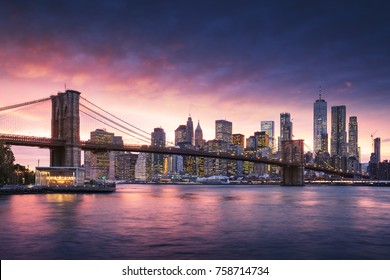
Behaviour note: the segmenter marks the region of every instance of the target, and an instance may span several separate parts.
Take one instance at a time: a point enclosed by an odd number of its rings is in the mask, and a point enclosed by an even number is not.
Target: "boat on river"
[[[199,183],[213,185],[226,185],[230,184],[229,177],[225,176],[212,176],[208,177],[198,178],[197,182]]]

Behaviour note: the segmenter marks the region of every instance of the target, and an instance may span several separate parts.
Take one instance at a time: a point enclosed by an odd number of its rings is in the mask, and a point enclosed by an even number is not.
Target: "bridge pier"
[[[51,149],[50,156],[50,165],[53,166],[81,167],[80,129],[79,104],[80,92],[72,90],[67,90],[51,97],[52,105],[51,136],[52,139],[64,140],[65,144],[64,146]]]
[[[282,177],[281,186],[304,186],[304,140],[292,140],[288,141],[282,141],[282,161],[288,163],[288,164],[282,167]]]

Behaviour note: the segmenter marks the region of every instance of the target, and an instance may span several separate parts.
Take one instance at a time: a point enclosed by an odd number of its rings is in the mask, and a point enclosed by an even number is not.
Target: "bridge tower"
[[[61,92],[56,95],[51,96],[52,106],[51,134],[51,138],[64,141],[64,145],[65,146],[51,149],[50,156],[50,166],[80,167],[81,163],[80,132],[79,102],[80,96],[80,92],[72,90],[66,90],[65,92]]]
[[[282,162],[289,163],[282,168],[282,179],[281,186],[304,186],[304,140],[292,140],[288,141],[282,141]]]

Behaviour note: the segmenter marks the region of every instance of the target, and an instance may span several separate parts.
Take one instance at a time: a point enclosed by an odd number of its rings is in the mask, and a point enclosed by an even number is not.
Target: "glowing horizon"
[[[0,107],[46,97],[64,90],[64,86],[81,92],[82,96],[151,133],[155,127],[163,127],[169,141],[174,141],[174,131],[191,113],[195,126],[199,119],[206,140],[214,139],[215,119],[226,119],[233,122],[233,133],[241,133],[248,137],[260,129],[260,121],[275,120],[275,137],[279,135],[279,116],[281,112],[290,112],[294,123],[293,133],[296,139],[304,139],[309,148],[313,147],[313,105],[319,94],[318,86],[322,83],[322,95],[328,104],[328,133],[330,137],[331,106],[345,105],[347,109],[347,124],[349,116],[357,116],[359,128],[359,145],[362,150],[362,162],[368,162],[371,151],[371,134],[377,130],[376,136],[382,139],[381,159],[390,159],[390,133],[388,126],[389,57],[390,42],[386,36],[389,19],[383,8],[372,3],[369,7],[340,4],[332,8],[325,4],[307,4],[303,10],[299,5],[285,9],[282,5],[266,4],[255,1],[249,5],[216,1],[213,6],[199,1],[190,2],[172,1],[168,3],[139,3],[129,6],[127,2],[117,0],[108,5],[97,0],[93,6],[79,1],[66,1],[59,9],[49,1],[12,3],[6,3],[1,11],[0,73],[1,91]],[[13,147],[17,162],[24,165],[36,164],[37,157],[47,162],[47,151]],[[28,117],[38,119],[28,133],[40,135],[47,132],[37,129],[44,125],[39,122],[40,112],[32,112]],[[348,17],[344,12],[348,8]]]

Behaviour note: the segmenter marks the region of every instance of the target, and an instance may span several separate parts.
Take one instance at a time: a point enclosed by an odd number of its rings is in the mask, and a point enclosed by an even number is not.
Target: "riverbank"
[[[24,186],[8,185],[0,187],[0,194],[8,195],[15,194],[34,194],[57,193],[111,193],[116,191],[116,187],[114,183],[109,185],[95,185],[73,186]]]

